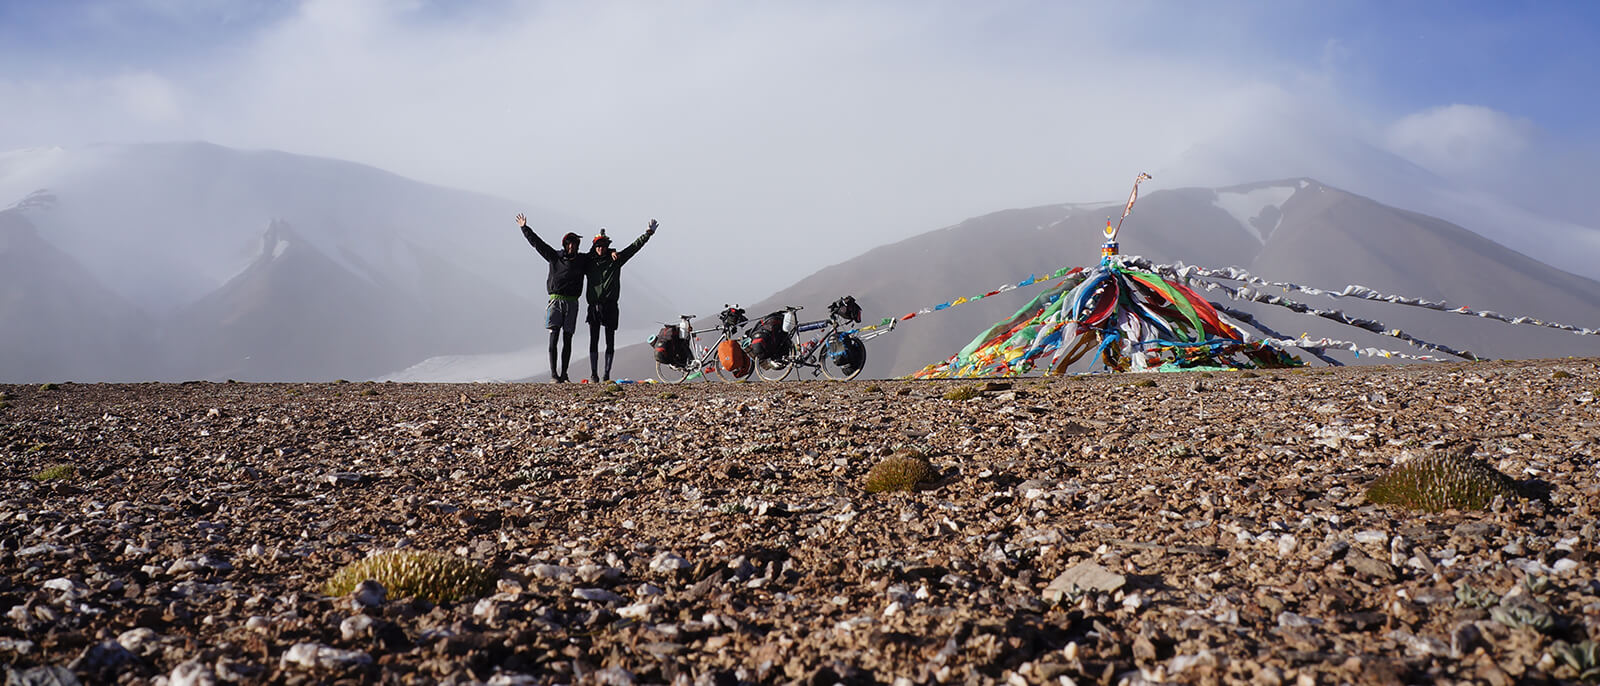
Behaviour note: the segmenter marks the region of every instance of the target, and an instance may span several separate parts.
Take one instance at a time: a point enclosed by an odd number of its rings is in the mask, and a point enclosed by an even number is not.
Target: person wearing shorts
[[[547,283],[548,300],[544,324],[549,331],[549,359],[552,380],[559,383],[568,381],[567,373],[571,355],[571,341],[576,329],[579,299],[583,289],[584,276],[588,272],[591,259],[590,253],[580,252],[581,238],[577,233],[567,233],[562,240],[562,248],[559,252],[545,242],[529,227],[524,214],[518,214],[516,218],[525,238],[549,264]],[[558,368],[558,342],[560,349],[560,364]]]
[[[658,225],[655,219],[651,219],[645,232],[631,244],[619,251],[610,249],[611,241],[602,227],[599,235],[593,239],[588,267],[586,297],[588,306],[586,319],[590,332],[589,358],[591,363],[591,381],[600,382],[598,341],[601,329],[605,334],[605,354],[604,381],[610,381],[614,355],[614,339],[619,323],[620,277],[621,269],[644,245],[654,233]]]

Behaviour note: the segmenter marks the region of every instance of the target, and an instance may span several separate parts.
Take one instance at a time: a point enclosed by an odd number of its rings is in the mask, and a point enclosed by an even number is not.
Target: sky
[[[0,4],[0,150],[97,143],[201,140],[244,149],[273,149],[365,163],[426,182],[487,193],[562,212],[628,237],[653,216],[663,223],[651,252],[681,271],[690,298],[756,298],[866,250],[991,211],[1053,203],[1119,200],[1137,173],[1152,172],[1149,190],[1306,176],[1411,209],[1430,211],[1561,266],[1600,263],[1600,216],[1587,188],[1600,169],[1600,2],[1163,1],[559,2],[407,0],[2,0]]]

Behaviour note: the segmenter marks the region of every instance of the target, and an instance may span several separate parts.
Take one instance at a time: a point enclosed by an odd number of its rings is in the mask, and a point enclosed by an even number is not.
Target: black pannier
[[[652,340],[656,360],[662,363],[677,366],[681,366],[687,364],[691,355],[689,341],[683,337],[680,328],[676,325],[669,325],[662,328]]]
[[[750,353],[760,360],[780,359],[787,354],[791,345],[789,335],[782,329],[783,313],[777,312],[765,316],[757,322],[751,333]]]

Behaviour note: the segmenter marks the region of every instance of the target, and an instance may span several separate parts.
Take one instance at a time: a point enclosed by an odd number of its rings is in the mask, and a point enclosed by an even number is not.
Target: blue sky
[[[352,0],[6,0],[0,14],[0,149],[164,140],[198,140],[354,160],[427,181],[548,205],[605,224],[664,214],[713,231],[742,231],[754,223],[779,229],[841,225],[875,245],[1007,207],[1118,198],[1139,170],[1157,174],[1147,190],[1181,183],[1220,185],[1280,176],[1306,176],[1459,222],[1521,249],[1528,238],[1474,226],[1470,220],[1497,212],[1495,224],[1550,220],[1541,237],[1600,233],[1586,186],[1600,168],[1600,3],[1407,1],[1107,2],[452,2]]]

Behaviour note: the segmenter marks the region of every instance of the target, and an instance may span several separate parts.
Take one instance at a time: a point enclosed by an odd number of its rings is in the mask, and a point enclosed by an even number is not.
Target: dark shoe
[[[603,380],[608,383],[612,381],[611,377],[609,375],[605,376]]]
[[[592,375],[590,378],[591,383],[596,383],[596,384],[600,383],[600,379],[597,377]]]
[[[556,383],[564,383],[568,382],[567,376],[559,376],[552,379]]]

